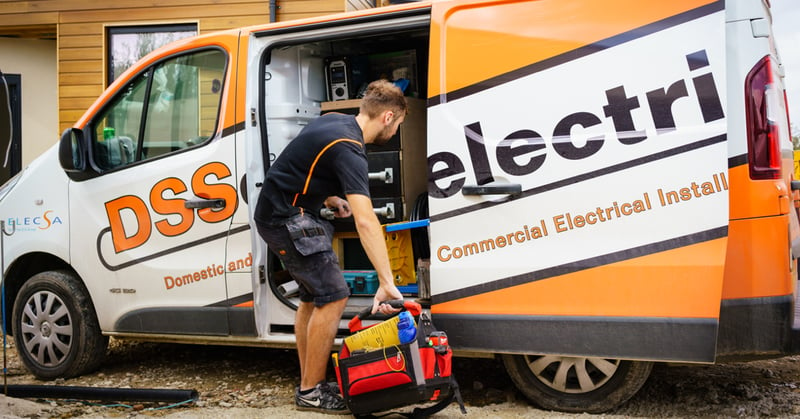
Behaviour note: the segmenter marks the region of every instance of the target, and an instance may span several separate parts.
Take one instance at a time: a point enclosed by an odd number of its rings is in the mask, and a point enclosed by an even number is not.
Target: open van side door
[[[724,2],[704,0],[649,3],[627,0],[607,2],[541,0],[535,1],[438,2],[433,4],[432,18],[428,126],[432,311],[436,325],[446,330],[453,345],[459,349],[654,360],[714,361],[728,229],[728,204]]]

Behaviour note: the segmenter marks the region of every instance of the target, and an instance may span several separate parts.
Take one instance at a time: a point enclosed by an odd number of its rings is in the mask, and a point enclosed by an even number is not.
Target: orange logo
[[[208,177],[215,177],[218,182],[231,176],[231,170],[221,162],[211,162],[201,167],[192,175],[190,185],[194,196],[206,199],[225,199],[225,206],[217,209],[208,208],[192,209],[185,206],[186,199],[178,197],[188,191],[188,187],[181,179],[173,177],[166,178],[158,182],[151,188],[147,202],[135,195],[125,195],[105,203],[115,252],[119,253],[142,245],[150,239],[154,227],[162,236],[171,237],[182,234],[189,230],[198,216],[204,223],[215,223],[223,221],[233,216],[237,206],[237,193],[233,185],[225,183],[207,183]],[[135,214],[136,226],[135,230],[129,226],[127,231],[122,219],[123,211],[131,211]],[[166,217],[178,215],[179,222],[172,222]],[[150,210],[162,217],[153,220]],[[165,197],[166,191],[170,191],[169,197]]]

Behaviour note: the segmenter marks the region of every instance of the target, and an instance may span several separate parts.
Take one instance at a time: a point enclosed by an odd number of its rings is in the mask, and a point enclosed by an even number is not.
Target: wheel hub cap
[[[591,392],[603,386],[616,372],[619,366],[619,360],[611,359],[552,356],[527,356],[529,368],[542,383],[553,389],[564,393],[579,394]]]
[[[68,309],[63,300],[56,294],[49,291],[43,290],[33,294],[27,301],[22,312],[19,326],[23,345],[28,357],[37,364],[44,367],[52,367],[61,364],[67,357],[73,346],[74,325]]]
[[[42,336],[42,337],[47,338],[49,338],[52,332],[52,330],[48,322],[43,322],[40,328]]]

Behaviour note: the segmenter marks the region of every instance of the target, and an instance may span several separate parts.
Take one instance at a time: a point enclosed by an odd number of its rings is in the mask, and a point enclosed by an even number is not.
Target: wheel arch
[[[12,319],[13,306],[20,289],[25,282],[33,276],[42,272],[56,270],[68,270],[83,283],[83,280],[67,262],[60,258],[51,254],[42,252],[33,252],[24,255],[18,258],[11,263],[6,270],[4,278],[5,284],[5,303],[3,307],[3,315],[5,319]],[[8,327],[7,333],[13,336],[13,328]]]

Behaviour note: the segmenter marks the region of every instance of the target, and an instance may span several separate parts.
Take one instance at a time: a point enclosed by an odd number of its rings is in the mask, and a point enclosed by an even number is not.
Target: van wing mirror
[[[87,148],[82,130],[75,128],[68,128],[62,134],[59,145],[59,161],[62,168],[69,173],[85,172],[87,165]]]

